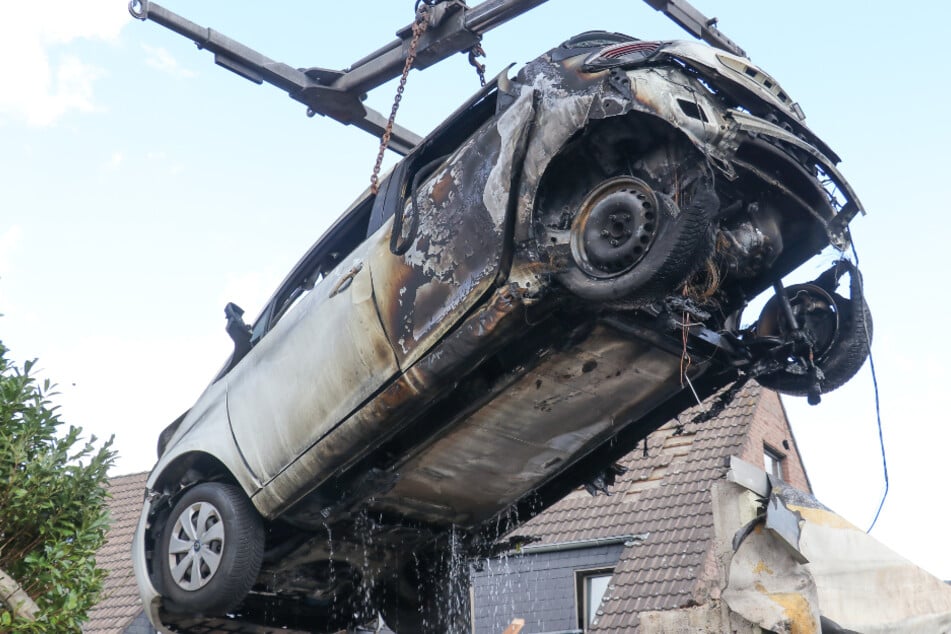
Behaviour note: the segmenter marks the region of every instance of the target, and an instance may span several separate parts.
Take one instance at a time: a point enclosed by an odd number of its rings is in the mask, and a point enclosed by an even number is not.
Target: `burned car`
[[[232,304],[226,310],[235,353],[191,409],[163,432],[133,546],[137,578],[149,617],[163,632],[276,626],[323,633],[353,626],[378,613],[400,633],[465,630],[465,596],[452,579],[468,558],[499,549],[499,538],[582,483],[602,489],[615,473],[611,464],[668,419],[728,386],[752,378],[769,387],[815,400],[852,378],[867,357],[872,325],[857,269],[843,258],[813,282],[783,287],[782,278],[828,247],[843,251],[849,243],[848,224],[863,208],[836,167],[837,155],[805,126],[801,110],[775,80],[745,58],[690,41],[644,41],[616,33],[588,31],[555,47],[510,77],[502,73],[421,141],[380,183],[379,192],[365,191],[300,260],[250,326]],[[743,308],[763,292],[774,294],[751,327],[741,326]]]

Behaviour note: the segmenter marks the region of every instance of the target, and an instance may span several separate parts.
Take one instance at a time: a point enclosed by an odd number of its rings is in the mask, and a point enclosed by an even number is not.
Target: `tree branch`
[[[0,601],[12,610],[13,616],[19,618],[31,621],[35,620],[35,615],[39,608],[32,598],[22,589],[18,582],[4,571],[0,568]]]

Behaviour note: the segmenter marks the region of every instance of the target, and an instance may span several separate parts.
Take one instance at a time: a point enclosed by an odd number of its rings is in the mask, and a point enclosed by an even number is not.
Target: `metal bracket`
[[[400,75],[407,56],[412,33],[411,25],[398,30],[396,39],[340,71],[317,67],[297,69],[271,59],[209,28],[202,27],[149,0],[130,0],[129,11],[136,19],[153,21],[195,42],[200,47],[213,53],[217,64],[255,83],[269,83],[285,91],[294,99],[306,105],[308,116],[323,115],[381,137],[386,127],[386,117],[363,104],[365,93]],[[546,2],[546,0],[486,0],[471,8],[462,0],[445,0],[432,7],[429,27],[418,43],[414,68],[424,69],[456,53],[471,50],[486,32]],[[649,5],[662,12],[689,32],[717,47],[745,57],[744,52],[716,28],[715,19],[709,20],[684,0],[643,0]],[[420,136],[400,126],[393,126],[389,148],[404,156],[422,140]]]

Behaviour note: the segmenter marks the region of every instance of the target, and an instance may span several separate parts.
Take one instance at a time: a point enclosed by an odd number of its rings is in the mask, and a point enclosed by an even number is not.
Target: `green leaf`
[[[0,632],[14,630],[27,634],[79,634],[88,610],[95,604],[102,585],[104,571],[96,567],[95,554],[104,541],[108,525],[106,480],[108,471],[116,458],[110,440],[100,445],[94,438],[84,439],[81,427],[66,424],[61,420],[57,405],[50,401],[52,385],[46,378],[40,383],[29,374],[36,366],[35,360],[23,364],[22,369],[6,358],[8,350],[0,340],[0,510],[0,567],[22,583],[25,591],[36,599],[40,609],[33,624],[14,621],[10,610],[0,611]]]

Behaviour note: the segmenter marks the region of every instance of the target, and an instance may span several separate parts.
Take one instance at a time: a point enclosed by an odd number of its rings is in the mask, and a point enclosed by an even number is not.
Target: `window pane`
[[[589,576],[585,578],[586,590],[586,625],[590,625],[596,616],[597,611],[611,579],[611,574]]]
[[[783,479],[783,471],[782,467],[783,457],[777,453],[768,448],[764,448],[764,470],[768,473],[779,479]]]

